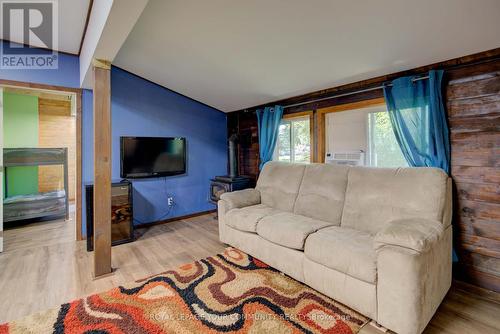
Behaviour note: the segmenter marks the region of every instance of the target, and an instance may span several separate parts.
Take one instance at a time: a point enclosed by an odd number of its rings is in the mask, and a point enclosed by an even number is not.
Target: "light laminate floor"
[[[36,223],[4,231],[4,253],[0,253],[0,323],[12,320],[39,311],[54,307],[73,299],[115,287],[123,283],[133,281],[197,259],[213,255],[223,250],[225,246],[218,241],[217,231],[217,222],[212,214],[192,218],[138,230],[141,235],[136,242],[113,247],[113,267],[117,268],[113,275],[96,280],[92,279],[92,253],[87,253],[85,242],[74,242],[74,221],[65,222],[61,220],[49,222]],[[424,333],[478,333],[482,334],[500,333],[500,295],[461,283],[455,283],[448,295]],[[381,333],[370,326],[365,326],[360,333]]]

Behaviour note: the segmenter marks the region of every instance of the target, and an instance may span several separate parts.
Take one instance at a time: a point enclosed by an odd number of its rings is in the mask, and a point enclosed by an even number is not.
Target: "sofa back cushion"
[[[284,211],[292,212],[302,179],[304,173],[305,165],[303,164],[296,164],[281,162],[269,162],[265,164],[259,176],[256,187],[260,191],[261,197],[261,203],[268,206]]]
[[[349,168],[345,166],[339,166],[328,164],[310,164],[305,167],[304,174],[294,208],[294,213],[316,219],[331,223],[335,225],[340,225],[347,183],[347,176]]]
[[[441,169],[433,168],[400,168],[394,169],[378,168],[354,167],[349,169],[345,202],[342,217],[341,226],[369,232],[374,234],[383,229],[386,224],[395,219],[410,218],[423,218],[442,221],[446,202],[450,199],[447,196],[447,175]]]

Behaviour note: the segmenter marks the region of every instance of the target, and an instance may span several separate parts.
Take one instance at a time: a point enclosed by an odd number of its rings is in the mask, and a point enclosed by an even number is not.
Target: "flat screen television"
[[[161,137],[121,137],[120,145],[121,153],[120,174],[122,178],[138,178],[159,177],[183,174],[186,172],[186,143],[185,138]]]

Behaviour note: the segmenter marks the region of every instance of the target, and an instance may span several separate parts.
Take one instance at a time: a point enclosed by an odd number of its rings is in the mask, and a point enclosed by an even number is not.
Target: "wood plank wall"
[[[305,101],[350,91],[374,86],[403,75],[421,74],[431,69],[445,69],[445,77],[446,101],[451,135],[452,155],[451,170],[455,184],[454,221],[455,246],[459,255],[460,261],[454,268],[454,277],[491,290],[500,291],[500,101],[500,48],[476,55],[464,57],[403,72],[376,78],[340,87],[329,89],[275,102],[282,105]],[[259,150],[255,108],[228,113],[228,135],[235,133],[239,134],[238,153],[240,174],[256,178],[258,174]],[[383,97],[382,91],[378,90],[287,109],[284,113],[293,113],[312,109],[317,120],[316,110],[321,108]],[[316,124],[314,128],[315,143],[318,145]]]
[[[448,114],[451,134],[452,156],[452,175],[455,186],[455,208],[454,212],[455,240],[460,260],[456,275],[464,280],[500,292],[500,64],[474,75],[469,75],[450,80],[447,87],[447,98]]]
[[[74,202],[75,198],[76,176],[76,117],[71,115],[71,101],[48,99],[39,97],[39,147],[47,148],[56,147],[68,147],[68,160],[69,200]],[[64,189],[63,170],[61,166],[39,166],[39,192],[45,192]]]

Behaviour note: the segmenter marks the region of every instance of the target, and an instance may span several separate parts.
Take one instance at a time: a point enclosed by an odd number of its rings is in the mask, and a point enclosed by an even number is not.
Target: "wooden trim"
[[[82,232],[82,185],[83,187],[82,178],[82,149],[81,145],[82,123],[82,89],[60,86],[25,82],[1,79],[0,80],[0,86],[13,87],[18,87],[26,89],[43,90],[48,91],[65,92],[74,93],[76,96],[76,133],[76,196],[76,222],[75,226],[76,230],[76,240],[80,240],[84,239]]]
[[[316,112],[316,116],[317,132],[317,162],[323,163],[325,162],[326,142],[326,136],[325,131],[326,133],[325,124],[325,113],[320,112]]]
[[[383,105],[385,105],[385,99],[383,98],[377,98],[373,99],[366,100],[350,103],[342,104],[324,108],[318,109],[317,112],[325,114],[335,112],[339,112],[343,111],[359,109],[376,106]]]
[[[360,109],[365,108],[382,105],[385,105],[385,98],[374,98],[376,99],[365,100],[356,102],[337,105],[316,110],[316,119],[318,132],[318,136],[317,140],[318,144],[318,151],[317,162],[325,163],[326,145],[326,128],[325,115],[329,113],[337,112]]]
[[[4,91],[8,93],[24,95],[35,96],[41,99],[58,101],[56,102],[60,103],[65,102],[70,102],[72,97],[76,93],[58,91],[58,92],[51,90],[52,91],[47,90],[27,88],[21,87],[15,86],[17,87],[11,86],[5,86]]]
[[[312,110],[310,111],[306,111],[294,113],[289,114],[285,114],[283,115],[283,119],[287,119],[288,120],[298,118],[302,118],[307,116],[311,117],[311,116],[313,112]]]
[[[217,209],[212,209],[214,210],[210,210],[198,212],[186,215],[171,218],[154,222],[147,223],[135,226],[134,227],[135,229],[148,228],[153,226],[165,224],[180,220],[192,218],[200,216],[217,212]]]
[[[87,13],[86,19],[83,32],[80,43],[78,52],[78,56],[80,56],[84,41],[88,28],[89,21],[90,17],[94,2],[94,0],[90,0],[88,8]]]
[[[316,112],[313,111],[309,112],[310,128],[310,146],[311,154],[310,158],[311,162],[317,162],[317,152],[316,148],[315,131],[314,132],[315,126],[315,119],[314,115],[315,113]]]
[[[11,80],[0,79],[0,85],[3,86],[21,87],[25,88],[38,89],[52,91],[57,91],[77,93],[81,93],[82,89],[78,88],[74,88],[54,85],[39,84],[39,83],[24,82]]]
[[[94,276],[97,277],[108,274],[112,272],[111,263],[111,156],[111,117],[110,94],[110,70],[99,67],[94,67],[93,98],[94,124],[94,218]]]

